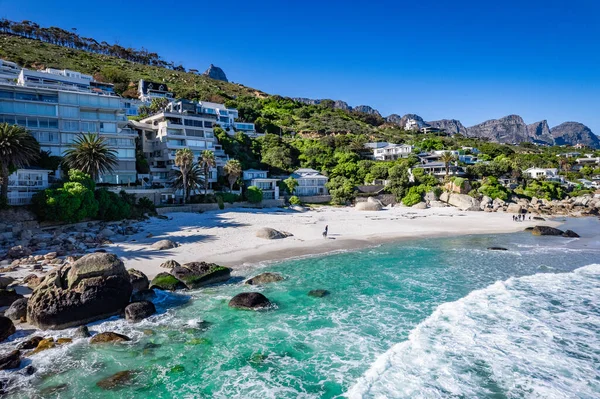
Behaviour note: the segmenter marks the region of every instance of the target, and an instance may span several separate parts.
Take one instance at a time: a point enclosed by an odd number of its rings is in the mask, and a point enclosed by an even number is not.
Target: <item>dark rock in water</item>
[[[131,322],[136,322],[144,319],[156,313],[156,309],[153,303],[148,301],[142,301],[129,304],[125,309],[125,319]]]
[[[54,348],[57,345],[52,337],[49,338],[43,339],[39,342],[37,346],[30,354],[35,354],[48,349]]]
[[[115,373],[111,376],[101,380],[95,384],[99,387],[106,390],[112,390],[121,388],[132,383],[135,376],[134,372],[130,370],[126,370]]]
[[[14,289],[0,289],[0,307],[13,305],[12,304],[12,303],[19,299],[23,299],[23,296],[17,293],[16,293]]]
[[[16,330],[14,325],[12,321],[8,318],[3,316],[0,316],[0,342],[1,342],[7,339],[10,335],[14,334]]]
[[[20,350],[14,350],[7,354],[0,357],[0,370],[5,370],[18,368],[21,363],[21,354]]]
[[[13,320],[19,320],[26,317],[27,311],[27,306],[28,298],[21,298],[14,301],[11,305],[5,312],[5,316]]]
[[[535,216],[531,219],[538,221],[545,221],[546,219],[542,217],[536,216]]]
[[[115,254],[95,253],[83,256],[72,264],[62,266],[50,272],[43,281],[33,292],[28,303],[27,319],[29,323],[44,329],[60,329],[77,326],[119,314],[128,303],[131,296],[132,288],[129,276],[121,260]]]
[[[90,337],[91,335],[87,326],[83,325],[84,326],[79,326],[76,330],[74,335],[75,337],[84,338]]]
[[[39,392],[41,398],[43,398],[48,397],[60,392],[64,391],[68,389],[68,384],[58,384],[56,385],[51,386],[41,389]]]
[[[170,274],[182,282],[183,282],[188,289],[192,289],[229,280],[231,269],[212,263],[200,262],[191,262],[185,264],[180,267],[176,267],[171,270]]]
[[[9,285],[13,283],[15,280],[14,278],[7,276],[0,276],[0,289],[7,289]]]
[[[131,302],[149,301],[153,298],[156,297],[156,292],[152,289],[147,289],[132,293]]]
[[[21,369],[21,374],[25,375],[26,376],[30,376],[34,374],[36,370],[32,365],[27,365],[22,371]]]
[[[164,272],[159,274],[150,282],[150,289],[155,288],[163,290],[173,291],[187,287],[179,280],[169,273]]]
[[[132,287],[134,293],[140,291],[145,290],[149,288],[149,281],[147,276],[142,272],[135,269],[128,269],[128,273],[130,277],[130,280]]]
[[[237,308],[242,309],[258,309],[265,308],[271,306],[271,302],[263,294],[255,292],[249,292],[245,293],[241,293],[235,296],[231,299],[229,303],[229,307]]]
[[[490,250],[501,251],[506,251],[509,249],[502,247],[489,247],[486,249]]]
[[[571,230],[567,230],[561,235],[564,237],[576,238],[580,238],[580,236],[578,234]]]
[[[43,340],[43,337],[37,336],[33,336],[35,337],[30,338],[27,340],[20,343],[17,347],[17,349],[33,349],[37,347],[39,343]]]
[[[160,267],[170,269],[172,269],[176,267],[180,267],[181,265],[177,262],[174,260],[167,260],[167,261],[162,263],[160,266]]]
[[[121,342],[130,341],[131,339],[124,335],[113,332],[105,332],[94,335],[90,340],[90,344],[100,343],[117,342]]]
[[[263,284],[280,281],[284,280],[283,276],[279,274],[266,272],[258,275],[254,277],[247,280],[246,280],[245,284],[252,285],[258,285]]]
[[[527,227],[523,230],[526,231],[533,231],[534,227],[529,226],[531,227]]]
[[[561,236],[563,233],[563,231],[552,227],[544,226],[535,226],[532,232],[533,235],[542,236]]]
[[[202,74],[212,79],[228,82],[226,75],[223,70],[219,67],[215,66],[212,64],[210,64],[209,68]]]
[[[315,289],[317,290],[313,290],[309,291],[308,295],[314,297],[323,297],[329,295],[330,293],[329,291],[322,289]]]
[[[143,349],[155,349],[161,347],[161,346],[162,345],[158,344],[152,342],[148,342],[150,343],[146,343],[143,347]]]

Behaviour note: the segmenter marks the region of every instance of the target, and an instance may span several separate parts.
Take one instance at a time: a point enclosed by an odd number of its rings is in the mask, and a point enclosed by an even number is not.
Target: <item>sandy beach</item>
[[[391,241],[423,237],[504,233],[515,232],[542,222],[536,221],[513,222],[511,213],[463,212],[454,208],[435,208],[423,210],[399,207],[376,212],[361,212],[349,207],[319,207],[304,213],[276,208],[259,210],[253,209],[238,209],[200,213],[168,213],[169,220],[153,218],[143,224],[143,232],[131,237],[127,242],[118,242],[108,248],[122,258],[127,268],[136,268],[151,277],[166,270],[159,267],[165,260],[173,259],[181,263],[196,261],[213,262],[236,269],[267,261],[272,261],[339,250],[358,249]],[[256,232],[264,226],[294,234],[286,239],[270,240],[256,237]],[[151,248],[151,244],[161,239],[170,239],[180,244],[177,248],[159,251]],[[330,227],[328,238],[323,238],[322,233],[326,225]],[[545,225],[558,225],[558,223],[546,221]]]

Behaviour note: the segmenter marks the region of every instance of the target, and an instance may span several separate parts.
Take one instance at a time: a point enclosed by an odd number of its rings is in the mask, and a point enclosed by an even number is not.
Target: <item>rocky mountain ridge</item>
[[[486,139],[495,142],[511,144],[517,144],[521,142],[530,142],[542,145],[574,145],[579,144],[595,148],[600,148],[600,137],[593,133],[590,128],[578,122],[565,122],[550,129],[547,120],[526,124],[520,115],[510,115],[497,119],[491,119],[470,127],[466,127],[457,119],[445,119],[433,121],[426,121],[417,114],[406,114],[402,116],[398,114],[391,114],[384,118],[387,123],[395,125],[407,130],[418,130],[424,127],[429,127],[441,129],[450,134],[460,134],[470,137]],[[342,101],[338,100],[333,102],[334,108],[380,116],[380,112],[370,106],[362,105],[353,107]],[[325,101],[305,98],[293,98],[293,100],[308,104],[318,105]]]

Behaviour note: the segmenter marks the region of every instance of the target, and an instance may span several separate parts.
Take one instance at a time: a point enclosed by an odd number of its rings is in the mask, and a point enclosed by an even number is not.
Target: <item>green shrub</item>
[[[217,195],[221,197],[223,202],[226,202],[232,204],[241,200],[241,199],[240,195],[232,193],[226,192],[224,192]]]
[[[220,210],[223,210],[225,208],[223,198],[221,195],[216,195],[217,203]]]
[[[407,206],[411,206],[416,204],[422,201],[423,194],[428,191],[428,187],[424,185],[420,185],[418,186],[414,186],[409,189],[407,193],[402,200],[402,203]]]
[[[32,200],[32,208],[40,220],[63,221],[63,222],[74,223],[82,220],[86,218],[95,218],[98,212],[98,203],[95,198],[93,192],[89,188],[78,182],[67,182],[61,188],[53,189],[48,189],[36,194]]]
[[[296,196],[293,196],[289,198],[289,203],[292,205],[301,205],[302,203],[300,199]]]
[[[247,191],[246,195],[248,202],[253,203],[259,203],[262,201],[263,197],[263,193],[261,189],[257,187],[253,186],[250,186]]]
[[[102,188],[95,191],[95,197],[98,203],[98,213],[97,215],[99,219],[107,221],[118,220],[129,218],[131,214],[131,205],[119,195],[106,189]]]
[[[154,204],[150,199],[146,197],[143,197],[138,200],[138,202],[137,206],[144,212],[154,213],[156,212],[156,208]]]
[[[460,188],[462,188],[466,180],[464,178],[458,177],[454,177],[453,180],[454,185]]]
[[[337,204],[345,204],[353,199],[355,195],[354,185],[351,180],[343,176],[337,176],[329,180],[329,181],[326,185],[332,198],[332,203]]]

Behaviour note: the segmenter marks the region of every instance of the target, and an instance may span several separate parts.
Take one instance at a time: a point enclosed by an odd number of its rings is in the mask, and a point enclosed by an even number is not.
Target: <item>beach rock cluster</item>
[[[553,227],[545,226],[536,226],[531,229],[532,235],[541,236],[559,236],[571,238],[579,238],[580,236],[572,230],[568,230],[564,231]]]
[[[184,288],[193,289],[208,285],[226,281],[230,278],[231,269],[213,263],[199,262],[191,262],[180,265],[174,260],[169,272],[160,273],[150,282],[150,288],[154,288],[171,291]]]

